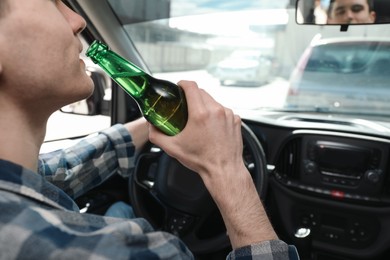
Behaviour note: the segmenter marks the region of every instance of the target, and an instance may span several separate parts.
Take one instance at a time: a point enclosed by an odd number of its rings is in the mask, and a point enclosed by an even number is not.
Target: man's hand
[[[151,125],[149,129],[149,140],[163,149],[166,153],[180,161],[184,165],[199,174],[217,205],[222,215],[233,247],[236,248],[267,240],[278,239],[265,212],[250,174],[246,168],[242,157],[243,147],[241,131],[241,120],[239,116],[235,115],[231,109],[226,108],[217,102],[207,93],[198,87],[195,82],[183,81],[178,83],[184,90],[187,100],[189,114],[186,127],[177,136],[167,136]]]

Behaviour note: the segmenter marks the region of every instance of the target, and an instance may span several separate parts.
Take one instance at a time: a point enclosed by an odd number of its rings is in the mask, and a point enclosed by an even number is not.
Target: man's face
[[[9,5],[5,12],[0,18],[0,96],[6,96],[10,99],[14,99],[16,103],[27,106],[31,109],[42,110],[55,110],[67,104],[86,97],[91,94],[93,87],[93,81],[85,74],[85,65],[80,59],[80,53],[83,48],[78,35],[85,27],[85,20],[71,10],[60,0],[8,0]],[[33,107],[35,102],[38,107]]]
[[[375,19],[375,12],[369,11],[369,7],[367,1],[368,0],[335,0],[331,7],[332,9],[328,18],[328,24],[344,24],[365,23],[374,23]]]

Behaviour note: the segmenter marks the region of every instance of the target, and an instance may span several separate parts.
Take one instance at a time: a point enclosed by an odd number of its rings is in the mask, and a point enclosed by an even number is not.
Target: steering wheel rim
[[[134,172],[129,179],[130,200],[136,216],[147,219],[155,229],[169,232],[179,236],[194,254],[202,254],[213,253],[228,248],[230,244],[222,218],[217,207],[203,183],[199,175],[180,164],[176,159],[172,158],[159,148],[148,143],[138,156]],[[242,122],[242,134],[244,146],[243,156],[245,164],[251,174],[258,193],[261,198],[265,196],[267,184],[267,171],[265,154],[261,145],[254,133],[246,124]]]

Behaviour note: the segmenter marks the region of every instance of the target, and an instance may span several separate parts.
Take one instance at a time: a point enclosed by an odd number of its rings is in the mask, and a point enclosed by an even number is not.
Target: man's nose
[[[348,9],[346,12],[346,16],[348,20],[353,20],[354,16],[354,12],[352,10]]]

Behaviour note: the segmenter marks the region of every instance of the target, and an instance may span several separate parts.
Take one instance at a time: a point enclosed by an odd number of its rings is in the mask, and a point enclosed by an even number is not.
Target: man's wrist
[[[235,173],[230,167],[230,171],[214,173],[213,176],[206,180],[206,186],[217,205],[223,217],[228,233],[233,248],[241,247],[247,245],[264,241],[278,239],[278,238],[265,212],[258,193],[251,176],[247,169],[243,165],[243,168],[238,167]]]

